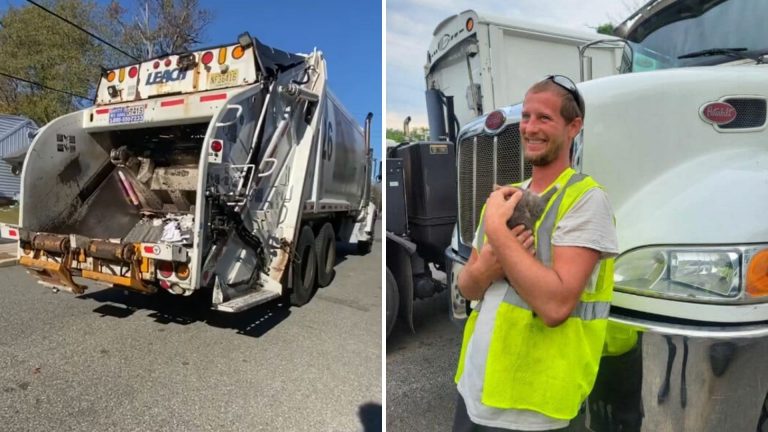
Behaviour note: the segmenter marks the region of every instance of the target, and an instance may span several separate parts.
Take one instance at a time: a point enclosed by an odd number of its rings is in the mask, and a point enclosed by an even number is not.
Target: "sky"
[[[239,34],[246,31],[268,46],[291,52],[309,53],[316,47],[324,53],[327,65],[329,84],[335,95],[362,127],[367,112],[374,113],[371,143],[375,150],[375,158],[381,160],[381,142],[383,118],[382,99],[382,12],[381,0],[342,0],[324,1],[302,0],[283,1],[265,0],[200,0],[200,6],[213,12],[213,22],[207,27],[201,47],[235,42]],[[22,0],[0,0],[0,14],[10,5],[17,7],[30,5]],[[136,0],[121,0],[127,8]],[[109,0],[96,0],[100,3],[107,4]]]
[[[431,41],[434,29],[443,19],[469,9],[488,15],[522,18],[541,23],[566,27],[584,31],[609,22],[617,25],[647,0],[523,0],[386,0],[386,80],[387,128],[401,129],[405,116],[412,116],[411,127],[427,126],[426,116],[424,70],[427,49]]]

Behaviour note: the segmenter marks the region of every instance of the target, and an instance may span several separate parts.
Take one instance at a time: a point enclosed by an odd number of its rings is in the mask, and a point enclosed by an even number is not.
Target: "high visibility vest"
[[[547,327],[511,286],[507,286],[504,298],[496,313],[487,357],[481,402],[487,406],[504,409],[523,409],[537,411],[550,417],[565,420],[574,418],[594,384],[603,348],[613,287],[613,258],[601,260],[580,297],[580,301],[566,320],[556,327]],[[552,264],[552,237],[559,221],[588,190],[602,187],[590,177],[567,168],[550,187],[559,188],[534,226],[536,257],[549,268]],[[455,380],[458,384],[463,371],[467,347],[474,330],[481,304],[471,313],[465,326],[462,348]],[[478,229],[478,250],[485,242],[483,214]]]

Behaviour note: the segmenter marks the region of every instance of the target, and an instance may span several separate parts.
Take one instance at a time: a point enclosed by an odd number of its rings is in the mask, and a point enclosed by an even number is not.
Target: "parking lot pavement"
[[[417,300],[414,304],[414,320],[415,334],[401,322],[397,323],[387,341],[386,376],[387,406],[387,431],[451,431],[455,402],[456,389],[453,380],[461,343],[462,327],[451,322],[448,317],[449,296],[446,291],[439,295],[425,300]]]

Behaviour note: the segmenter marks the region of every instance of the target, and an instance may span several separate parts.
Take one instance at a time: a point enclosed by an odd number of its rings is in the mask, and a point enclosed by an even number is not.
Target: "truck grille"
[[[717,126],[721,129],[738,129],[762,127],[766,122],[766,100],[761,98],[731,98],[724,101],[734,107],[737,112],[736,118],[731,122],[727,124]]]
[[[471,244],[479,219],[482,207],[491,191],[494,184],[504,185],[521,181],[531,176],[532,166],[524,162],[518,123],[509,125],[495,136],[484,133],[465,137],[459,142],[458,157],[459,230],[461,242],[465,244]]]

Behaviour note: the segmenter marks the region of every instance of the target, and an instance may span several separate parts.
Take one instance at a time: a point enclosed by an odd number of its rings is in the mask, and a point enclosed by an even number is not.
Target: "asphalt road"
[[[449,297],[446,291],[427,300],[417,300],[414,305],[414,320],[415,334],[401,321],[397,322],[387,342],[386,375],[387,408],[386,413],[387,431],[450,431],[452,426],[456,392],[453,380],[461,342],[462,328],[451,322],[448,317]]]
[[[63,292],[56,294],[35,282],[20,267],[0,268],[0,431],[379,431],[382,423],[381,350],[381,237],[379,229],[372,253],[362,257],[351,253],[340,258],[332,285],[319,291],[307,306],[290,309],[277,300],[234,316],[208,310],[202,299],[184,299],[168,295],[147,297],[114,289],[94,290],[78,297]]]

